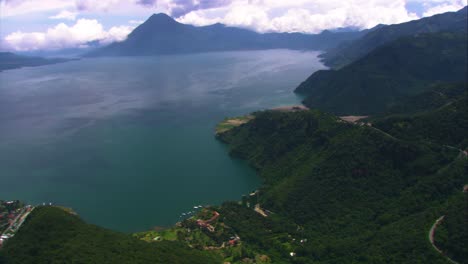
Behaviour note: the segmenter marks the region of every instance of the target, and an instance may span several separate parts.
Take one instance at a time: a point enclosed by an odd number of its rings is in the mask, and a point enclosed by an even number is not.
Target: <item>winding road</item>
[[[428,238],[433,248],[443,256],[450,262],[454,264],[460,264],[447,256],[446,256],[442,250],[435,245],[434,236],[435,238],[435,232],[437,228],[443,221],[445,217],[445,215],[443,215],[436,220],[430,229],[428,234]]]

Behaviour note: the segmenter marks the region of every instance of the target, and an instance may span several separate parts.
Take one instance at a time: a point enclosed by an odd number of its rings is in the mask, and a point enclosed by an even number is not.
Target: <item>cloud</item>
[[[120,5],[121,4],[129,2],[128,0],[101,0],[97,1],[93,0],[75,0],[75,5],[77,10],[80,11],[110,11],[114,9],[117,9]]]
[[[155,6],[157,2],[157,1],[158,0],[137,0],[136,3],[144,6],[150,6],[148,7]]]
[[[38,13],[50,11],[54,10],[65,9],[73,6],[74,2],[70,0],[39,0],[41,1],[35,0],[0,0],[0,11],[2,17],[8,17],[22,15],[30,13]]]
[[[261,32],[291,32],[318,33],[324,30],[343,27],[369,28],[379,24],[395,24],[417,19],[421,16],[429,16],[439,13],[458,10],[466,5],[465,0],[338,0],[222,0],[64,0],[0,0],[0,12],[2,17],[16,17],[2,21],[3,34],[9,34],[3,40],[11,48],[19,50],[42,49],[54,49],[84,45],[89,41],[97,41],[108,43],[113,40],[122,40],[136,26],[152,13],[165,12],[176,18],[181,23],[200,25],[205,25],[217,23],[246,28]],[[96,20],[78,20],[71,26],[62,23],[52,28],[44,28],[48,24],[39,19],[46,17],[74,21],[83,13],[88,17],[97,17],[106,16],[106,21],[114,26],[106,31]],[[408,11],[408,6],[413,6],[412,12]],[[135,21],[127,21],[131,16]],[[130,26],[119,26],[127,23]],[[27,23],[35,23],[34,27]],[[36,29],[28,31],[28,27]],[[18,32],[20,24],[22,30]]]
[[[57,19],[72,20],[72,21],[76,20],[76,18],[78,14],[77,12],[72,12],[65,10],[62,11],[54,16],[48,17],[51,19]]]
[[[128,24],[138,25],[142,24],[146,21],[140,20],[132,20],[128,21],[130,23]]]
[[[231,4],[233,0],[174,0],[173,3],[175,4],[171,9],[171,16],[172,14],[176,18],[191,12],[193,11],[200,10],[209,9],[227,6]]]
[[[4,38],[4,44],[6,44],[8,49],[19,51],[44,50],[49,50],[82,47],[86,47],[87,43],[94,41],[98,41],[103,44],[105,44],[116,41],[121,41],[125,39],[134,27],[124,26],[113,27],[106,31],[104,29],[102,25],[95,19],[79,19],[73,26],[69,26],[63,23],[61,23],[52,28],[50,28],[45,32],[34,32],[24,33],[20,31],[15,32],[8,35]]]
[[[193,11],[182,16],[178,20],[179,22],[200,25],[219,22],[229,25],[250,28],[262,32],[276,31],[283,32],[293,32],[316,33],[329,29],[343,27],[348,27],[369,28],[381,23],[387,24],[391,24],[404,22],[419,18],[416,14],[408,12],[405,7],[405,0],[399,0],[390,1],[386,0],[350,0],[346,1],[330,0],[303,0],[291,1],[269,0],[237,0],[231,2],[229,5],[211,9],[212,10],[201,9]]]
[[[465,6],[466,6],[466,0],[452,0],[448,1],[436,1],[424,4],[426,8],[425,13],[424,11],[423,16],[430,16],[441,13],[457,11],[461,9]]]

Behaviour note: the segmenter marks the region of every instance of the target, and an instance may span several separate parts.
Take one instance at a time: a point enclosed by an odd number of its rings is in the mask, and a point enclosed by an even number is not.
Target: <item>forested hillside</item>
[[[373,122],[374,126],[400,138],[408,140],[423,141],[433,142],[442,145],[448,145],[456,148],[463,149],[468,148],[468,98],[465,92],[465,94],[438,108],[424,112],[420,112],[416,114],[408,114],[392,115],[382,118],[378,118]]]
[[[118,263],[159,263],[163,264],[172,263],[198,263],[202,264],[211,263],[217,263],[221,261],[219,257],[209,252],[204,252],[191,249],[185,245],[177,242],[148,243],[135,238],[130,235],[109,230],[86,223],[76,216],[56,207],[39,207],[32,212],[24,225],[15,236],[8,241],[0,253],[3,257],[5,262],[11,264],[79,263],[95,263],[100,264],[107,263],[111,264]]]
[[[449,12],[399,24],[385,26],[383,25],[374,30],[369,32],[361,38],[341,45],[328,51],[323,56],[325,64],[334,68],[340,68],[361,58],[375,49],[405,36],[412,36],[425,33],[448,32],[458,32],[466,34],[468,25],[467,22],[467,15],[468,9],[466,7],[456,12]]]
[[[467,65],[466,61],[467,53],[466,53],[467,34],[435,33],[402,38],[378,48],[361,59],[339,70],[324,70],[316,72],[299,86],[295,91],[308,96],[304,102],[307,106],[317,108],[341,115],[367,115],[387,112],[401,101],[413,96],[431,91],[436,83],[453,82],[466,82]]]
[[[437,144],[400,139],[372,127],[346,123],[334,117],[316,111],[288,113],[270,111],[257,113],[252,121],[221,134],[220,138],[229,144],[232,156],[246,159],[258,170],[265,183],[261,197],[262,206],[288,219],[302,230],[302,235],[308,242],[297,248],[299,263],[348,263],[352,262],[367,263],[446,263],[431,247],[427,239],[427,232],[444,207],[445,201],[457,193],[468,180],[468,159],[457,150]]]
[[[466,224],[468,217],[468,185],[465,185],[464,191],[460,190],[460,193],[448,201],[448,207],[443,211],[444,217],[442,222],[435,232],[435,245],[445,254],[452,259],[460,263],[466,263],[468,256],[468,233],[468,227]]]

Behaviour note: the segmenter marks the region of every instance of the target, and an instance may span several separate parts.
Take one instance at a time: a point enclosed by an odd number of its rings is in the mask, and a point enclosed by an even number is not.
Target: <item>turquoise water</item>
[[[214,139],[213,133],[215,125],[224,118],[282,105],[296,104],[301,100],[291,91],[314,71],[324,68],[317,58],[318,53],[283,50],[231,52],[176,56],[86,59],[62,64],[0,72],[0,199],[20,199],[34,204],[48,202],[71,207],[89,222],[125,232],[141,231],[157,226],[169,226],[179,220],[181,213],[189,211],[195,205],[219,204],[226,200],[238,200],[241,196],[257,188],[262,183],[254,171],[241,161],[230,158],[224,145]]]

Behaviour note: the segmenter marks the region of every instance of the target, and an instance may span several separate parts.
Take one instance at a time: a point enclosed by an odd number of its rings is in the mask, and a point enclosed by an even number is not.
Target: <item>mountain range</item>
[[[405,36],[410,36],[423,33],[431,33],[443,31],[450,32],[467,32],[467,25],[468,27],[467,16],[468,8],[466,7],[456,12],[449,12],[404,23],[384,26],[380,25],[370,32],[357,40],[342,44],[328,51],[322,55],[323,60],[326,65],[335,68],[340,68],[362,57],[380,46]]]
[[[45,59],[47,58],[37,57],[25,56],[19,55],[9,52],[0,52],[0,72],[6,70],[19,68],[24,67],[31,67],[45,65],[60,63],[72,60],[71,59],[53,58]]]
[[[335,46],[344,41],[349,41],[360,37],[368,31],[341,31],[337,32],[325,31],[320,34],[313,35],[297,33],[269,33],[261,34],[250,30],[227,26],[219,23],[214,25],[198,27],[177,22],[172,18],[164,14],[155,14],[129,34],[128,38],[124,41],[111,44],[107,46],[88,53],[87,56],[137,56],[167,54],[176,54],[217,51],[273,49],[283,48],[287,49],[310,50],[327,50]]]

